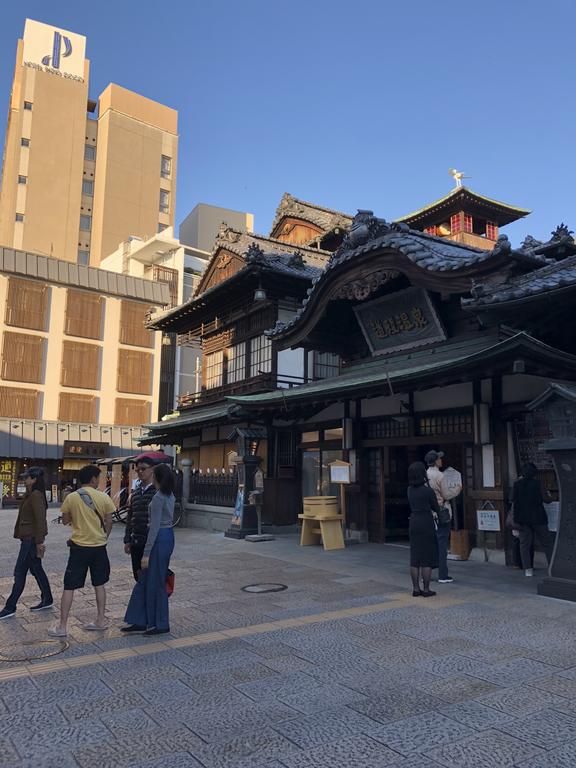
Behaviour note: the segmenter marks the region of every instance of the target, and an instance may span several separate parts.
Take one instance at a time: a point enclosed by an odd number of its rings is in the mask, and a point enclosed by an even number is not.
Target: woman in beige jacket
[[[32,573],[38,584],[41,594],[40,603],[30,608],[31,611],[38,611],[52,607],[53,599],[48,578],[42,566],[42,560],[45,550],[44,540],[47,533],[47,522],[46,518],[47,506],[45,490],[44,473],[42,467],[31,467],[22,476],[26,486],[26,494],[20,505],[13,538],[20,539],[20,550],[14,571],[14,584],[5,606],[0,612],[0,620],[15,616],[17,603],[24,589],[28,572]]]

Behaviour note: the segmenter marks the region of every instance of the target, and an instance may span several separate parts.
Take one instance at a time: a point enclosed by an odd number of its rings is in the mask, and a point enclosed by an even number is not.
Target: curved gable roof
[[[354,218],[347,214],[298,199],[285,192],[276,211],[274,220],[271,229],[271,235],[277,230],[279,224],[286,218],[296,218],[319,227],[325,234],[337,228],[348,229]]]

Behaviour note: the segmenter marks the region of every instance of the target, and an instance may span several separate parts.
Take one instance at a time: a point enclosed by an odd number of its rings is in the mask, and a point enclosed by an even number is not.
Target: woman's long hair
[[[538,470],[536,466],[533,462],[526,462],[521,468],[521,474],[523,478],[527,479],[531,479],[536,477]]]
[[[163,494],[168,496],[174,493],[175,483],[173,470],[167,465],[163,463],[155,466],[153,472],[156,480],[159,486],[159,491]]]
[[[418,487],[427,483],[427,474],[425,465],[421,462],[413,462],[408,469],[408,483],[410,487]]]
[[[34,483],[31,489],[31,494],[33,491],[37,491],[41,492],[46,508],[48,508],[48,503],[46,497],[46,484],[44,475],[43,470],[39,471],[34,479]],[[31,470],[36,469],[42,469],[40,468],[31,468]]]

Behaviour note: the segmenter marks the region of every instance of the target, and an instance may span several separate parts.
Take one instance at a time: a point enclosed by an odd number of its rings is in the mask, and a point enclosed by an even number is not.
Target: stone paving
[[[108,590],[110,629],[99,635],[81,628],[93,618],[94,600],[91,588],[78,592],[72,610],[68,649],[50,658],[33,661],[0,661],[0,766],[39,768],[365,768],[572,768],[576,763],[576,605],[537,597],[533,580],[494,564],[453,563],[454,585],[438,585],[436,599],[412,599],[407,573],[408,549],[390,545],[359,545],[335,552],[299,547],[294,536],[256,545],[198,531],[178,530],[175,555],[176,589],[171,601],[171,635],[148,639],[120,634],[119,629],[133,582],[128,559],[122,552],[122,530],[115,527],[109,547],[114,572]],[[0,622],[0,654],[15,657],[57,645],[43,642],[57,612],[30,613],[27,608],[37,600],[36,584],[30,579],[16,618]],[[16,512],[4,509],[0,515],[0,592],[6,597],[18,546],[10,534]],[[67,528],[50,524],[45,565],[58,598],[65,559]],[[248,594],[240,587],[261,582],[286,583],[284,592]]]

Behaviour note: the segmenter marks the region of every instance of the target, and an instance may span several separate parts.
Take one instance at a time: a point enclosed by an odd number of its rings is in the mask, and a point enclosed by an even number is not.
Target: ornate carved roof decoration
[[[245,262],[252,265],[255,264],[265,264],[265,259],[264,252],[260,246],[256,242],[251,242],[245,254]]]
[[[576,241],[574,240],[573,233],[563,222],[551,233],[551,238],[545,242],[540,241],[529,235],[523,241],[520,252],[533,255],[546,257],[550,260],[560,260],[568,257],[576,252]]]
[[[353,217],[341,212],[327,208],[308,202],[298,199],[286,192],[279,203],[271,229],[271,233],[275,232],[278,225],[284,218],[296,218],[314,225],[320,228],[326,233],[331,231],[336,228],[348,229]]]
[[[290,257],[288,261],[288,266],[295,268],[304,268],[304,259],[302,254],[300,251],[296,251]]]
[[[555,230],[551,234],[551,240],[556,241],[568,238],[572,239],[573,231],[568,229],[570,228],[562,222],[561,224],[557,226]]]

